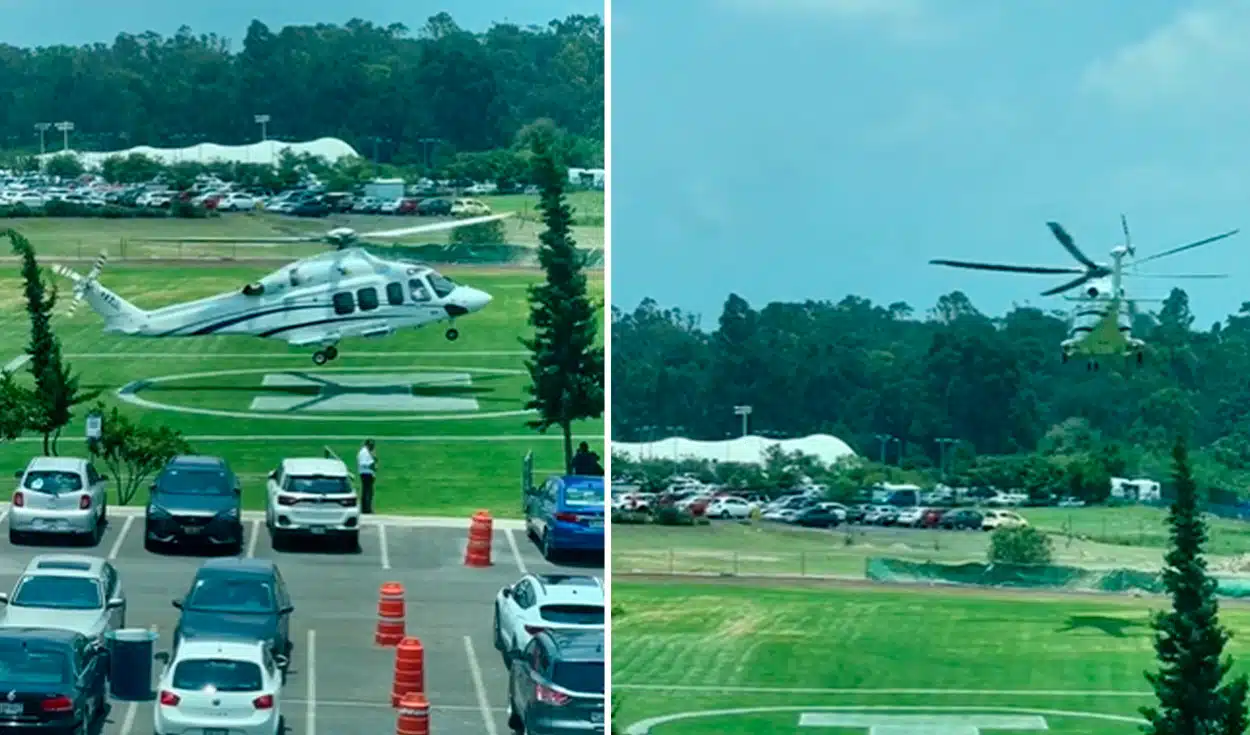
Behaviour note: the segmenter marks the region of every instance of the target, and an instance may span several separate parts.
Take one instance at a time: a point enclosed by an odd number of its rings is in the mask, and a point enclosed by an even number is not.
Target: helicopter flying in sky
[[[1100,357],[1123,356],[1142,364],[1146,342],[1132,335],[1133,317],[1137,312],[1135,304],[1146,300],[1128,298],[1124,283],[1131,278],[1191,279],[1211,279],[1226,278],[1227,274],[1160,274],[1140,273],[1136,269],[1143,264],[1222,240],[1238,233],[1237,229],[1166,250],[1138,260],[1125,215],[1120,216],[1125,241],[1111,250],[1111,264],[1102,264],[1092,261],[1078,248],[1069,233],[1057,222],[1048,222],[1047,226],[1066,251],[1079,263],[1081,267],[1020,266],[940,259],[930,261],[931,264],[967,269],[1034,274],[1076,274],[1076,278],[1041,292],[1045,296],[1058,295],[1080,288],[1080,295],[1063,297],[1074,304],[1070,317],[1068,337],[1061,343],[1063,363],[1075,358],[1086,358],[1087,370],[1098,370]]]
[[[503,214],[461,219],[401,229],[362,233],[339,227],[321,235],[268,238],[150,238],[146,240],[212,243],[328,243],[336,250],[298,260],[234,291],[151,310],[140,309],[101,284],[99,278],[107,259],[103,252],[85,276],[59,264],[54,271],[73,282],[74,297],[67,312],[71,316],[83,301],[104,318],[106,332],[146,338],[179,338],[230,335],[246,335],[282,340],[295,347],[316,347],[311,360],[319,366],[337,358],[339,341],[352,337],[386,337],[398,331],[445,321],[450,323],[444,335],[452,342],[460,336],[454,320],[482,310],[492,301],[490,293],[455,282],[428,265],[412,261],[379,257],[358,246],[364,239],[390,239],[485,223],[507,217]]]

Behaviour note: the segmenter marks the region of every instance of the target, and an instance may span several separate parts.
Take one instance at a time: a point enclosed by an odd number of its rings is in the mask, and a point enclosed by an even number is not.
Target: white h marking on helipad
[[[281,411],[346,412],[372,411],[393,413],[420,412],[470,412],[479,410],[478,400],[471,397],[439,396],[419,396],[413,394],[413,386],[467,388],[472,385],[470,373],[395,373],[312,375],[285,373],[264,374],[262,385],[266,388],[317,388],[316,395],[263,395],[253,398],[249,410],[263,412]]]
[[[867,713],[822,713],[801,713],[799,727],[821,727],[855,729],[867,729],[871,735],[979,735],[983,730],[994,731],[1028,731],[1049,730],[1044,717],[1033,715],[1021,716],[999,715],[890,715]]]

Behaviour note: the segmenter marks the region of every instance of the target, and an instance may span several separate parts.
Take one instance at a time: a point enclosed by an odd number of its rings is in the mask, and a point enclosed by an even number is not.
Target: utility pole
[[[262,141],[263,142],[267,141],[267,124],[271,119],[269,114],[258,114],[254,116],[254,123],[261,125]]]
[[[955,444],[960,440],[954,438],[940,437],[935,440],[938,443],[940,451],[940,471],[944,483],[947,478],[948,465],[946,447]]]
[[[742,428],[742,437],[748,436],[749,430],[749,417],[753,411],[753,407],[749,405],[738,405],[733,408],[735,415],[741,416]]]
[[[42,155],[46,154],[46,133],[52,126],[52,124],[47,122],[40,122],[35,124],[34,128],[38,131],[40,142],[40,154]]]
[[[892,435],[886,434],[877,434],[876,437],[881,444],[880,451],[880,461],[883,465],[887,463],[887,447],[892,443],[899,443],[900,440]]]
[[[69,133],[74,130],[74,123],[69,121],[63,121],[55,124],[55,128],[63,134],[63,151],[69,151],[68,138]]]
[[[423,159],[424,167],[428,170],[431,164],[431,154],[433,145],[441,140],[437,138],[422,138],[418,140],[422,147]]]

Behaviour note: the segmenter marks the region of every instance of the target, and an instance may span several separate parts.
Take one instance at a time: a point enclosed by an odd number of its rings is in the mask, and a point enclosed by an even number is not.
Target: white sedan
[[[158,703],[154,710],[154,732],[158,735],[179,735],[192,732],[207,735],[278,735],[284,731],[281,709],[281,673],[264,642],[216,641],[201,639],[183,639],[160,678]]]
[[[715,498],[708,506],[706,512],[706,517],[723,519],[734,518],[748,518],[758,506],[742,498],[733,496]]]

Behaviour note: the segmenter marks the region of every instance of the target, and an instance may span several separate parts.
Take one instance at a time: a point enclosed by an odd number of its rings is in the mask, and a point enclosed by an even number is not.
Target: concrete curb
[[[463,518],[432,516],[373,515],[364,518],[361,524],[365,527],[388,526],[410,528],[441,528],[468,529],[472,520],[467,517]],[[135,506],[111,506],[108,511],[111,516],[120,517],[143,517],[146,508]],[[516,531],[525,529],[525,521],[514,519],[503,519],[495,518],[492,525],[495,529]],[[263,521],[265,516],[264,511],[243,511],[243,521]],[[8,512],[10,503],[1,503],[0,512]]]

